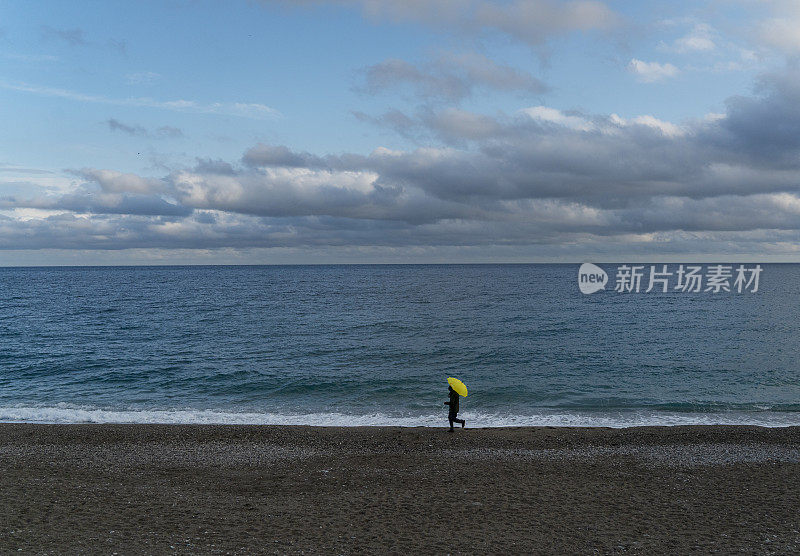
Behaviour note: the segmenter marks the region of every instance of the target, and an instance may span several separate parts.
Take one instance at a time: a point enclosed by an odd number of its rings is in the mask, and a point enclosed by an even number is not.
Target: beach
[[[75,425],[1,424],[0,429],[0,551],[44,553],[440,553],[565,552],[586,553],[721,552],[784,553],[800,550],[800,427],[774,428],[716,426],[609,428],[527,428],[457,429],[452,435],[440,428],[160,425]]]

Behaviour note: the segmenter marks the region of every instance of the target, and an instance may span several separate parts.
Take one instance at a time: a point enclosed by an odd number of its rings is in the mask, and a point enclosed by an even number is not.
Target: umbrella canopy
[[[449,376],[448,381],[449,385],[462,397],[467,397],[468,393],[467,387],[458,379]]]

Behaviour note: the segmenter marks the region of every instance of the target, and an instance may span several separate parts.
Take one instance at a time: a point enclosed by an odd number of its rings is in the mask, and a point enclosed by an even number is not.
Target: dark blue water
[[[455,375],[468,385],[471,395],[462,401],[462,413],[473,425],[548,424],[621,425],[651,423],[741,422],[777,425],[800,423],[800,307],[800,265],[764,265],[758,293],[579,293],[576,265],[391,265],[364,266],[0,268],[0,420],[302,423],[440,425],[446,417],[446,378]],[[611,274],[617,265],[603,265]]]

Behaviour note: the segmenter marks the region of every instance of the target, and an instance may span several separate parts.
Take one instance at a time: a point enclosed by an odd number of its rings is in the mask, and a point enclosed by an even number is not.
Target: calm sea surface
[[[471,391],[460,407],[469,426],[529,425],[610,425],[712,423],[800,424],[800,265],[764,265],[758,293],[617,293],[609,290],[583,296],[577,286],[578,265],[370,265],[362,266],[0,268],[0,421],[93,422],[188,422],[446,425],[447,376],[461,377]],[[615,265],[602,265],[614,281]]]

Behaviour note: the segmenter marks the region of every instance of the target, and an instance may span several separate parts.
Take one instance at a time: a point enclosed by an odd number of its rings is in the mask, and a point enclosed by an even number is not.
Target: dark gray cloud
[[[127,42],[123,39],[113,38],[107,39],[104,43],[100,43],[87,40],[84,30],[80,28],[59,28],[43,25],[40,29],[41,38],[45,41],[59,41],[73,47],[80,47],[87,46],[105,48],[109,48],[116,51],[125,57],[127,54]]]
[[[727,117],[720,122],[727,134],[713,139],[723,147],[731,150],[746,158],[753,164],[796,169],[800,160],[798,153],[800,144],[800,69],[793,67],[787,71],[770,73],[762,76],[757,85],[757,91],[762,94],[757,97],[736,96],[728,99]]]
[[[65,29],[54,28],[49,26],[41,26],[41,35],[43,39],[50,40],[57,40],[65,43],[71,46],[84,46],[88,45],[88,41],[85,39],[83,30],[79,28]]]
[[[356,111],[352,112],[353,116],[360,121],[389,129],[408,139],[418,140],[420,136],[420,127],[417,121],[407,115],[399,110],[393,109],[381,115],[377,116],[370,115],[360,111]]]
[[[217,160],[198,158],[195,166],[192,171],[199,174],[216,175],[222,175],[233,176],[237,174],[237,172],[231,164],[225,161],[217,159]]]
[[[126,124],[112,117],[104,122],[111,131],[119,131],[126,134],[134,136],[162,138],[178,138],[183,137],[183,133],[181,129],[169,126],[162,126],[151,132],[142,126],[134,124]]]
[[[484,28],[497,30],[532,45],[542,44],[550,37],[576,31],[607,30],[620,24],[620,18],[603,2],[591,0],[581,0],[570,2],[559,2],[548,0],[517,0],[510,2],[481,2],[476,5],[473,23]]]
[[[127,41],[123,39],[117,39],[111,38],[113,39],[108,39],[107,43],[110,48],[117,51],[119,53],[124,56],[127,56]]]
[[[129,135],[147,136],[148,132],[144,127],[137,125],[131,125],[125,124],[113,118],[105,121],[110,130],[115,131],[120,131]]]
[[[183,131],[179,128],[174,127],[170,126],[162,126],[157,128],[155,134],[156,136],[168,138],[179,138],[184,136]]]
[[[409,22],[427,25],[437,28],[478,35],[489,33],[497,33],[512,37],[533,46],[540,46],[551,38],[574,32],[605,31],[621,25],[621,18],[604,3],[596,0],[578,0],[567,2],[552,0],[339,0],[303,0],[292,2],[285,0],[259,0],[264,4],[279,4],[297,6],[310,6],[328,4],[359,7],[366,16],[376,21]]]
[[[248,150],[243,156],[242,161],[245,165],[250,166],[302,168],[319,168],[328,166],[323,158],[307,153],[297,153],[293,152],[286,146],[280,146],[260,144]]]
[[[546,92],[548,88],[544,83],[531,75],[507,66],[498,64],[483,55],[472,53],[459,54],[447,53],[440,56],[432,62],[419,66],[414,65],[399,59],[392,59],[367,67],[364,71],[365,84],[361,89],[372,94],[387,91],[397,91],[408,85],[414,90],[415,94],[427,99],[438,99],[450,101],[458,101],[471,95],[475,89],[509,92],[519,92],[536,95]]]

